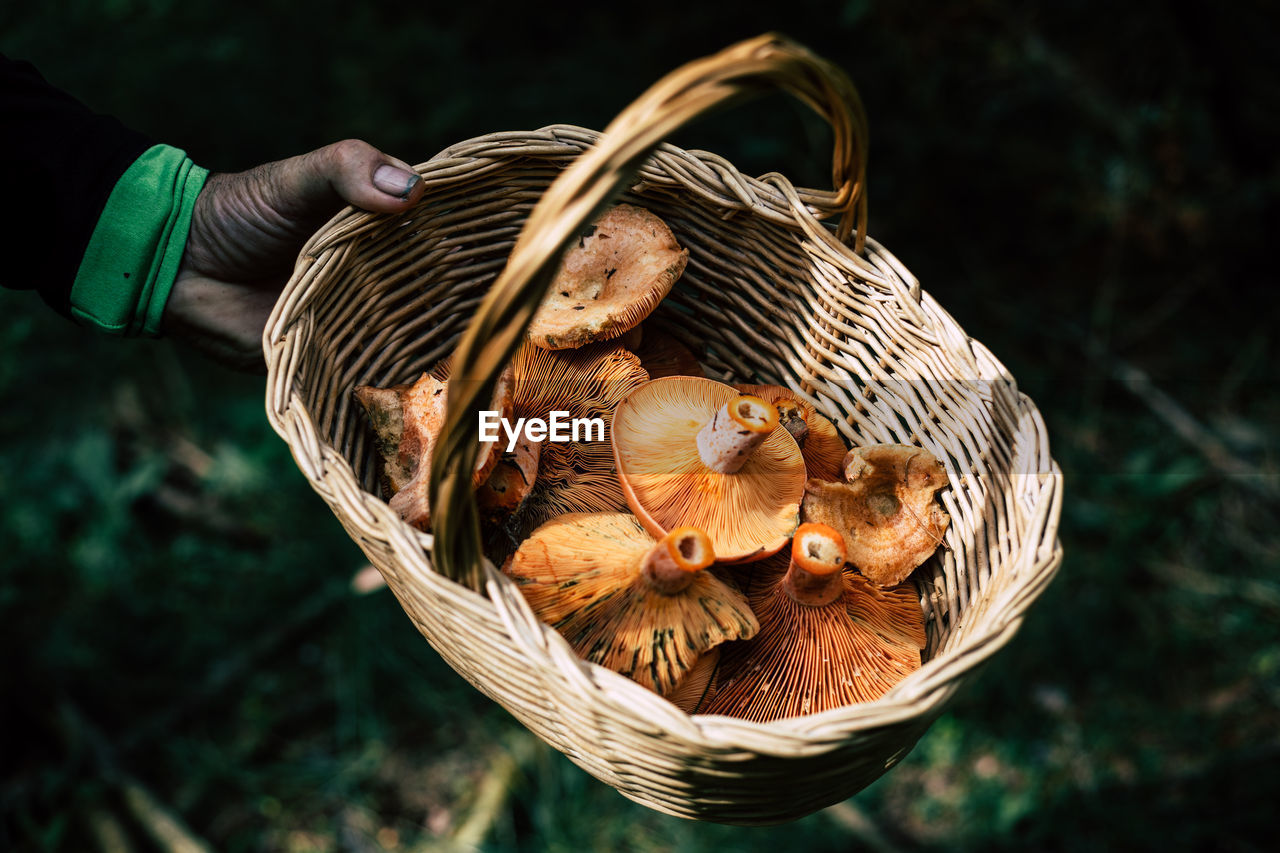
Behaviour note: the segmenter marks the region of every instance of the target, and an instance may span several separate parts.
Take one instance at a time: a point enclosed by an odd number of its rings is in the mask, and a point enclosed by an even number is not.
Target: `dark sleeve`
[[[69,315],[69,293],[87,244],[110,193],[122,173],[153,143],[147,137],[127,128],[110,116],[95,114],[78,101],[45,81],[32,65],[0,55],[0,145],[5,169],[6,202],[15,213],[8,228],[0,229],[0,284],[8,288],[37,289],[49,304],[64,315]]]

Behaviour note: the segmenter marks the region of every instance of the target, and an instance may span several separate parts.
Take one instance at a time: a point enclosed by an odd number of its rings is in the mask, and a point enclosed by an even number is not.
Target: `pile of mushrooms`
[[[488,555],[519,586],[535,615],[557,630],[582,658],[614,670],[657,692],[690,713],[720,714],[765,722],[877,699],[919,666],[926,639],[922,608],[910,575],[942,544],[950,519],[935,496],[948,482],[943,464],[923,448],[898,444],[847,448],[836,426],[798,393],[778,385],[730,384],[706,377],[697,355],[669,330],[646,320],[682,275],[689,257],[665,223],[651,212],[625,203],[605,213],[569,250],[523,344],[498,382],[490,410],[514,423],[559,413],[604,421],[606,435],[554,443],[527,432],[484,448],[473,479]],[[446,361],[410,385],[356,388],[383,457],[383,492],[407,523],[429,531],[426,481],[447,398],[449,366]]]

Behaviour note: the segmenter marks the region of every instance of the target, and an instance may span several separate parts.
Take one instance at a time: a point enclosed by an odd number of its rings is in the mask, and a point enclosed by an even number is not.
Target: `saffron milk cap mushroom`
[[[544,349],[566,349],[621,336],[644,320],[669,292],[686,267],[688,250],[680,247],[668,226],[649,210],[622,203],[609,210],[594,223],[564,255],[561,266],[529,328],[528,339]]]
[[[741,393],[755,395],[776,405],[779,411],[780,421],[796,439],[805,461],[808,477],[826,480],[838,481],[847,449],[834,424],[807,402],[800,399],[795,393],[784,387],[776,385],[740,385],[735,386]]]
[[[604,429],[568,442],[543,442],[537,478],[521,511],[521,526],[527,531],[563,513],[621,511],[628,507],[615,471],[608,429],[616,405],[650,378],[636,356],[615,343],[605,342],[574,350],[550,351],[525,343],[511,361],[514,418],[547,418],[551,411],[563,411],[566,417],[577,420],[599,419]]]
[[[448,390],[448,365],[446,361],[411,384],[385,387],[357,386],[353,394],[365,409],[376,436],[388,486],[392,493],[389,503],[406,522],[425,531],[430,526],[430,510],[427,496],[431,457],[444,421]],[[477,461],[472,484],[478,487],[485,482],[500,459],[502,445],[497,441],[481,442],[483,449]],[[509,417],[512,410],[512,375],[509,369],[499,376],[490,406],[504,417]]]
[[[511,450],[503,450],[496,464],[483,484],[477,489],[476,498],[482,521],[490,525],[501,525],[518,511],[535,486],[543,442],[531,440],[526,427],[522,428]]]
[[[894,587],[938,549],[951,517],[935,500],[935,493],[948,483],[944,467],[932,454],[922,448],[906,445],[874,445],[852,449],[846,456],[844,468],[848,482],[807,481],[802,509],[804,520],[829,524],[847,537],[850,561],[873,585]]]
[[[571,513],[542,525],[525,540],[502,569],[517,583],[535,615],[559,631],[581,657],[619,672],[665,696],[673,690],[702,654],[723,642],[753,636],[759,626],[743,595],[705,570],[716,560],[710,539],[697,528],[679,527],[656,539],[629,513]]]
[[[708,714],[722,714],[762,722],[809,714],[878,698],[920,665],[920,651],[925,645],[923,614],[915,589],[906,584],[892,590],[876,589],[844,567],[845,547],[841,534],[826,525],[801,524],[794,537],[789,562],[778,556],[757,567],[747,597],[761,625],[753,639],[723,646],[716,672],[693,711]]]
[[[621,402],[614,413],[611,436],[619,481],[629,506],[647,530],[657,537],[678,526],[691,525],[705,531],[712,541],[718,561],[730,563],[761,559],[784,548],[799,522],[798,504],[804,494],[805,466],[797,443],[778,423],[777,409],[759,398],[742,395],[730,386],[706,378],[668,377],[646,383]]]

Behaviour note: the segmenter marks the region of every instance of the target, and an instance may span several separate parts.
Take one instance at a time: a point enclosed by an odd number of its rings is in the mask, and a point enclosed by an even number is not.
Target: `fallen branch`
[[[129,842],[127,833],[121,823],[110,810],[102,806],[95,806],[85,814],[84,819],[88,829],[102,853],[133,853],[133,847]]]
[[[136,780],[128,779],[123,782],[122,791],[124,802],[132,815],[165,853],[212,853],[213,848],[197,836],[169,809]]]
[[[462,849],[477,847],[482,844],[503,812],[510,797],[518,775],[536,752],[537,743],[531,735],[518,732],[508,739],[507,747],[496,749],[489,769],[478,785],[475,800],[466,818],[459,824],[451,835],[451,841]]]
[[[1086,339],[1083,348],[1087,355],[1106,370],[1107,374],[1131,393],[1178,436],[1200,453],[1219,474],[1229,481],[1267,500],[1280,499],[1280,487],[1274,475],[1259,471],[1257,466],[1235,455],[1218,436],[1201,423],[1172,397],[1157,386],[1144,371],[1106,352],[1096,339]]]
[[[119,764],[113,747],[100,730],[69,702],[64,702],[58,709],[59,730],[63,737],[68,753],[75,756],[82,748],[87,752],[94,772],[109,786],[120,791],[125,805],[134,819],[166,853],[212,853],[213,848],[194,833],[139,781],[123,770]],[[100,841],[113,842],[111,823],[100,821],[93,827]],[[117,823],[113,829],[121,830]],[[120,830],[119,839],[125,835]]]
[[[858,841],[860,846],[875,853],[895,853],[898,848],[891,843],[867,813],[851,801],[845,801],[822,810],[822,814],[830,819]]]

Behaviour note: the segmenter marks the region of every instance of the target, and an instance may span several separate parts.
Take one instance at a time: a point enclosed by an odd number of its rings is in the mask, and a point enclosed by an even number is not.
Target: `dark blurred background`
[[[782,828],[744,829],[679,821],[634,805],[542,745],[452,672],[417,634],[388,593],[351,590],[364,558],[305,482],[263,415],[263,379],[227,373],[166,342],[109,340],[72,327],[28,293],[0,292],[0,627],[0,849],[439,850],[477,845],[495,850],[903,849],[1272,849],[1280,791],[1280,477],[1274,235],[1280,225],[1275,5],[1267,2],[824,2],[528,6],[206,0],[70,0],[0,7],[0,52],[34,61],[49,80],[217,170],[237,170],[355,135],[413,163],[469,136],[566,122],[599,128],[648,85],[679,64],[770,28],[789,34],[845,68],[862,92],[871,121],[870,230],[967,329],[994,352],[1043,411],[1066,482],[1063,571],[1011,644],[959,697],[906,760],[855,799]],[[821,122],[778,96],[709,120],[671,141],[722,153],[749,174],[780,170],[802,185],[826,186],[830,140]]]

